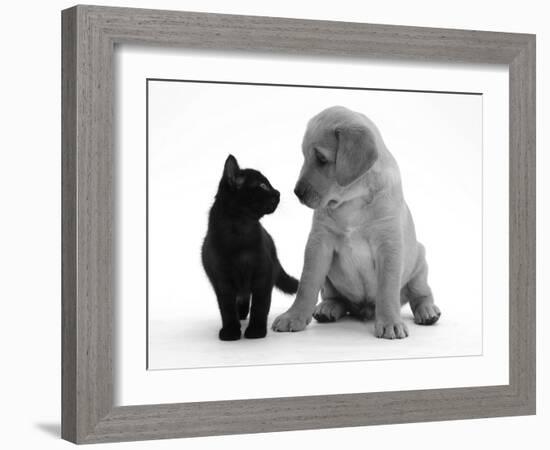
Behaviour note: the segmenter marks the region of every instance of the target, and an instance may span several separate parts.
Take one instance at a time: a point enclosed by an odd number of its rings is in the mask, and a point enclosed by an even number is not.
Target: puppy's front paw
[[[219,332],[219,339],[225,341],[230,341],[239,340],[241,337],[241,331],[240,327],[223,327]]]
[[[381,321],[376,321],[375,326],[375,333],[376,337],[380,338],[391,339],[402,339],[408,336],[408,331],[407,327],[404,322],[400,321],[391,321],[387,322]]]
[[[307,315],[303,313],[289,310],[276,318],[273,323],[272,328],[274,331],[283,332],[290,332],[301,331],[305,329],[307,325],[311,322],[311,315]]]

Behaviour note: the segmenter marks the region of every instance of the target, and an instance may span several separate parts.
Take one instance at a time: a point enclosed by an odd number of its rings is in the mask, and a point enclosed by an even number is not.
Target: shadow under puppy
[[[241,327],[240,320],[245,320],[250,310],[250,320],[245,333],[245,338],[264,338],[267,332],[267,319],[270,307],[273,285],[288,294],[295,294],[298,288],[298,281],[283,270],[277,256],[276,249],[272,238],[259,221],[264,215],[273,213],[278,206],[280,194],[260,172],[252,169],[240,169],[236,159],[230,154],[225,163],[223,175],[220,181],[216,197],[209,214],[208,229],[202,248],[202,262],[207,275],[215,291],[221,315],[222,325],[219,335],[220,340],[236,340],[241,338]]]

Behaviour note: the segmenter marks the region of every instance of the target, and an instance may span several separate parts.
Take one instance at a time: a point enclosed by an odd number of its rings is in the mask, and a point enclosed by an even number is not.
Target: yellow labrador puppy
[[[399,170],[395,160],[386,147],[376,126],[364,115],[336,105],[321,112],[309,121],[301,147],[305,159],[295,190],[301,202],[314,210],[313,222],[305,251],[304,267],[295,301],[288,311],[276,318],[272,326],[275,331],[302,331],[314,316],[318,322],[335,321],[348,313],[366,319],[375,318],[375,333],[377,337],[391,339],[408,337],[408,330],[400,315],[401,306],[409,301],[416,324],[430,325],[436,322],[442,314],[434,302],[430,288],[427,283],[427,266],[424,247],[416,239],[414,224],[403,195]],[[322,302],[316,306],[320,290]]]

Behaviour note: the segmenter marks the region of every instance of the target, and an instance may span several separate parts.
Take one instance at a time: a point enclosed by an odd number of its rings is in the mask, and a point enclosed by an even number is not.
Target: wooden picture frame
[[[89,6],[77,6],[62,11],[62,438],[77,443],[87,443],[358,426],[365,425],[535,414],[535,39],[534,35],[336,22]],[[134,43],[198,49],[236,50],[355,58],[370,57],[508,65],[509,73],[509,187],[509,237],[510,253],[509,290],[509,384],[497,386],[243,400],[113,407],[113,303],[114,299],[113,228],[113,55],[115,43]]]

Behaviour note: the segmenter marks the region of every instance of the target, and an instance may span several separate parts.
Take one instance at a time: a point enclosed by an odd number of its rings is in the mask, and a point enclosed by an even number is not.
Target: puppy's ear
[[[224,177],[228,184],[233,187],[239,185],[239,179],[243,177],[237,177],[240,169],[237,161],[235,157],[230,154],[227,158],[225,162],[224,169]]]
[[[367,127],[358,125],[345,125],[337,128],[336,133],[338,144],[336,158],[336,181],[341,186],[347,186],[368,170],[375,162],[378,157],[378,153],[374,137],[372,133]]]

